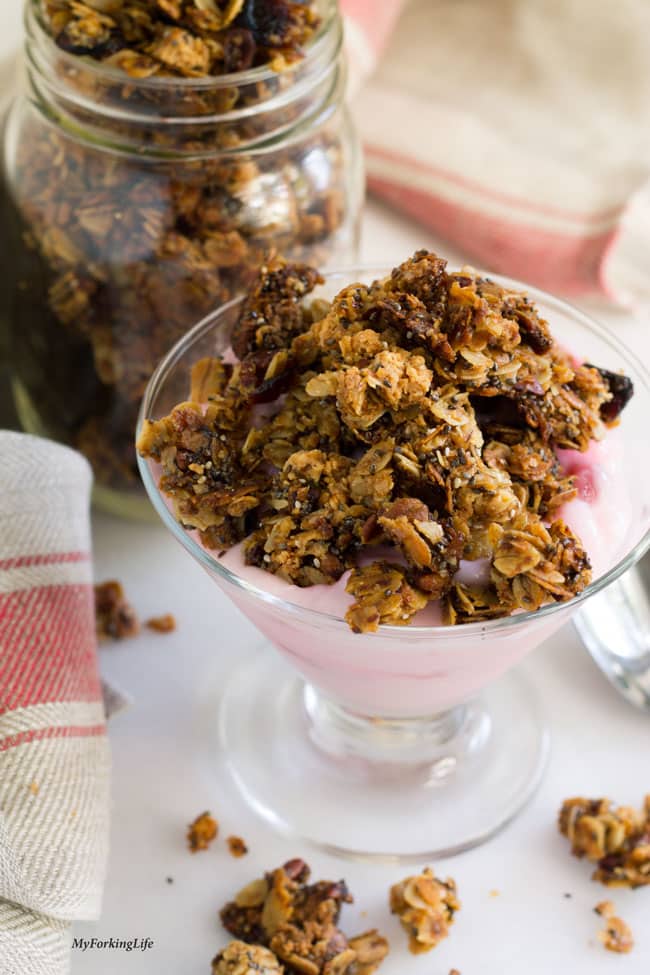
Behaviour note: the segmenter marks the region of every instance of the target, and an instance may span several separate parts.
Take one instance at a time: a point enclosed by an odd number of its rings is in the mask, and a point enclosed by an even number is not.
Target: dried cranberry
[[[248,400],[255,404],[271,402],[287,391],[290,385],[293,371],[293,362],[288,360],[286,370],[268,379],[264,379],[267,368],[274,356],[274,351],[264,351],[250,353],[241,361],[240,379],[242,391]]]
[[[223,63],[225,73],[231,73],[245,71],[253,65],[256,51],[256,43],[251,31],[243,28],[234,28],[226,32],[223,41]]]
[[[619,373],[615,373],[585,363],[590,368],[595,368],[606,384],[612,396],[611,400],[601,405],[600,414],[604,422],[610,423],[616,420],[634,394],[634,388],[632,380],[628,377]]]
[[[289,4],[284,0],[246,0],[243,8],[236,21],[237,25],[251,31],[257,44],[268,46],[281,43],[291,22],[291,13]]]

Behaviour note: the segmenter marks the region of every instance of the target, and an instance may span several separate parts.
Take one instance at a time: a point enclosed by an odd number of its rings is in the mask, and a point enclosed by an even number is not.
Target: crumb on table
[[[227,837],[226,841],[230,852],[232,856],[238,858],[242,857],[248,853],[248,848],[244,840],[240,836],[232,835]]]
[[[616,914],[616,910],[612,901],[602,901],[594,907],[595,912],[604,918],[606,922],[605,928],[597,933],[600,941],[607,950],[617,953],[629,953],[635,945],[630,927],[620,918]]]
[[[199,816],[188,826],[187,833],[187,837],[189,849],[193,852],[207,849],[218,834],[218,822],[206,811]]]
[[[146,627],[156,632],[163,633],[173,632],[177,626],[175,617],[171,614],[165,614],[160,616],[148,619],[145,623]]]
[[[120,640],[136,635],[140,629],[139,621],[136,613],[132,606],[126,598],[122,584],[116,580],[109,580],[94,586],[96,629],[99,638],[109,638],[115,640]]]

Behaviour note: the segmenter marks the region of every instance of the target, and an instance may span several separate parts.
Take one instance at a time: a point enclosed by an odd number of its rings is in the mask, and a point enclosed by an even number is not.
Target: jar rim
[[[41,0],[26,0],[24,16],[24,21],[27,38],[38,32],[38,41],[43,44],[65,64],[72,69],[78,69],[80,65],[92,75],[102,80],[131,85],[142,90],[160,90],[171,85],[181,90],[192,91],[217,91],[221,88],[260,83],[277,78],[279,73],[268,64],[238,72],[220,75],[208,75],[196,78],[177,76],[134,78],[122,71],[103,62],[71,54],[58,46],[46,27],[41,10]],[[298,69],[317,57],[325,47],[332,30],[341,19],[337,0],[321,0],[324,8],[318,28],[305,46],[303,56],[281,73],[285,74]]]

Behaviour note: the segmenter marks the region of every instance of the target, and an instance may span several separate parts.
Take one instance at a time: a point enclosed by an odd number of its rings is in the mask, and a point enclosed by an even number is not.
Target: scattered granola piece
[[[171,614],[165,614],[161,616],[150,618],[145,622],[145,626],[150,629],[160,633],[166,633],[174,631],[176,628],[176,622],[175,617]]]
[[[229,945],[217,954],[212,962],[212,975],[282,975],[284,969],[275,955],[267,948],[260,945],[253,945],[238,941],[232,941]]]
[[[242,838],[238,836],[232,835],[227,837],[226,841],[229,847],[229,851],[233,857],[239,858],[242,857],[248,853],[248,847]]]
[[[633,936],[630,928],[622,919],[616,916],[616,909],[611,901],[602,901],[594,908],[595,912],[605,918],[606,922],[605,929],[598,932],[598,938],[607,950],[618,953],[629,953],[634,946]]]
[[[390,906],[391,912],[398,915],[401,925],[409,935],[409,950],[415,954],[428,952],[449,934],[449,927],[453,922],[455,913],[461,906],[456,895],[456,885],[450,878],[445,881],[438,880],[430,868],[426,868],[420,875],[408,877],[403,881],[392,886],[390,890]]]
[[[187,832],[187,837],[189,849],[193,852],[207,849],[216,837],[218,833],[218,823],[207,811],[198,816],[188,827]]]
[[[576,493],[574,478],[565,474],[557,452],[560,447],[584,451],[615,418],[606,408],[617,399],[617,416],[625,401],[622,385],[594,367],[578,364],[553,340],[548,325],[525,296],[466,269],[454,273],[435,255],[421,250],[381,281],[345,287],[331,302],[304,300],[321,278],[313,268],[270,257],[251,286],[233,331],[232,345],[239,362],[233,367],[215,360],[198,362],[192,377],[193,402],[178,405],[169,416],[145,425],[138,450],[162,464],[161,490],[170,497],[178,519],[187,529],[198,529],[204,546],[223,550],[243,540],[245,561],[300,587],[334,583],[350,569],[346,590],[356,598],[346,617],[353,631],[373,631],[383,624],[407,625],[428,603],[439,600],[448,624],[488,620],[574,597],[591,581],[588,553],[557,513]],[[456,575],[461,561],[487,560],[483,580],[467,586]],[[364,558],[380,545],[382,558]],[[261,415],[256,403],[270,404]]]
[[[415,613],[426,606],[428,601],[426,595],[407,583],[405,570],[400,566],[384,562],[375,562],[370,565],[353,570],[346,584],[346,591],[352,594],[356,600],[346,614],[346,619],[353,631],[358,632],[376,631],[380,624],[403,625],[407,624]]]
[[[136,635],[141,628],[135,611],[126,598],[123,587],[119,581],[111,580],[94,586],[96,623],[96,629],[99,638],[110,638],[114,640],[124,639]]]
[[[608,886],[617,886],[635,888],[650,884],[650,796],[646,796],[643,811],[623,806],[616,807],[607,799],[572,798],[564,801],[558,819],[559,830],[570,841],[572,853],[579,858],[584,857],[597,866],[592,878]]]
[[[242,941],[269,947],[291,975],[372,975],[388,952],[388,943],[376,930],[369,931],[349,940],[338,927],[341,905],[353,901],[344,882],[321,881],[309,884],[310,870],[303,860],[295,859],[247,885],[219,912],[223,925],[234,937]]]
[[[29,786],[29,790],[32,795],[37,796],[40,791],[40,787],[36,781],[32,781]]]

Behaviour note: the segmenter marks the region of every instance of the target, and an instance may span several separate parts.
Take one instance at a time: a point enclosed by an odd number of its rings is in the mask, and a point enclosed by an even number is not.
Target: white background
[[[352,935],[375,925],[390,938],[392,949],[382,975],[446,975],[453,966],[464,975],[594,975],[612,972],[639,975],[650,972],[650,890],[610,892],[590,881],[590,867],[572,858],[554,823],[559,804],[567,795],[609,795],[624,803],[639,803],[650,787],[650,716],[635,713],[615,694],[591,662],[568,626],[521,665],[541,692],[553,735],[552,761],[540,792],[518,820],[485,846],[434,866],[437,872],[455,877],[463,905],[449,939],[428,955],[413,958],[404,949],[405,938],[387,909],[387,890],[405,871],[395,866],[373,866],[336,860],[281,838],[257,821],[219,775],[218,758],[208,746],[222,676],[237,657],[260,651],[260,637],[160,525],[134,525],[97,515],[94,520],[97,579],[120,577],[142,617],[173,611],[180,625],[169,636],[144,633],[135,640],[101,650],[103,673],[135,698],[132,708],[113,719],[110,730],[114,763],[112,848],[103,917],[99,922],[76,925],[77,937],[152,938],[155,946],[146,952],[73,951],[72,975],[207,975],[211,958],[226,940],[217,920],[217,910],[230,895],[251,878],[293,856],[302,855],[313,865],[314,878],[346,876],[356,902],[343,910],[342,928]],[[419,246],[437,246],[428,233],[373,203],[365,217],[363,259],[391,264]],[[638,947],[623,959],[605,952],[594,937],[601,922],[591,909],[608,895],[634,930]],[[650,357],[648,319],[592,306],[582,306],[603,318],[647,361]],[[190,856],[184,838],[186,822],[208,807],[221,822],[221,839],[207,852]],[[0,7],[0,95],[4,89],[3,66],[15,47],[20,21],[18,0],[6,0]],[[222,838],[231,832],[243,835],[251,847],[243,860],[231,859]],[[396,831],[409,829],[409,810],[405,807]],[[440,250],[458,263],[463,258]]]

